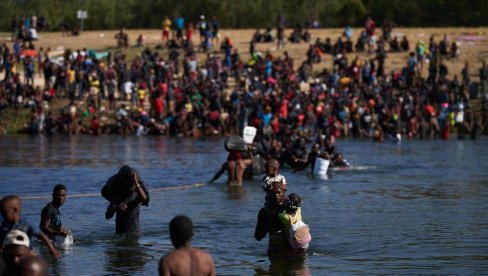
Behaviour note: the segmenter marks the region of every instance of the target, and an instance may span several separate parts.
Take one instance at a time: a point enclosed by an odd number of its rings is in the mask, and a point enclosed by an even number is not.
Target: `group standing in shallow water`
[[[26,270],[37,269],[39,274],[34,275],[47,275],[47,265],[41,258],[36,256],[31,246],[32,236],[36,235],[42,238],[56,258],[60,257],[59,253],[53,245],[54,242],[72,235],[71,231],[64,228],[61,219],[60,208],[64,203],[67,196],[67,187],[61,184],[53,187],[52,200],[42,209],[39,227],[42,232],[37,232],[30,224],[22,220],[20,216],[21,205],[20,198],[13,195],[2,198],[0,205],[3,219],[0,226],[2,257],[0,261],[0,275],[24,275],[19,272]],[[302,221],[301,200],[297,194],[292,193],[286,199],[287,185],[285,177],[279,174],[279,162],[273,158],[266,162],[266,175],[263,181],[263,189],[266,193],[264,206],[259,212],[255,234],[256,240],[261,240],[269,233],[268,256],[293,256],[306,254],[311,238],[308,226]],[[124,165],[114,176],[110,177],[102,189],[102,196],[110,202],[105,215],[107,219],[116,216],[116,233],[140,235],[139,212],[141,205],[149,205],[149,192],[139,174],[134,168]],[[192,248],[190,242],[193,236],[193,226],[190,218],[183,216],[177,216],[170,222],[170,238],[176,250],[162,258],[159,267],[160,275],[186,275],[188,271],[200,271],[202,275],[215,275],[214,266],[211,256],[207,253],[197,248]]]

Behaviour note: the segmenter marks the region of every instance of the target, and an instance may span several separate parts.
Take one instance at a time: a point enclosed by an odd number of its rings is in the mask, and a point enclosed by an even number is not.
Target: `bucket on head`
[[[243,131],[243,138],[248,144],[252,144],[254,139],[256,135],[257,129],[254,127],[250,126],[246,126]]]

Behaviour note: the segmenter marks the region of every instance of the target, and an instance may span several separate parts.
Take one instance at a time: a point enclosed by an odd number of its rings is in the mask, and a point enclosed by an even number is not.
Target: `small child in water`
[[[275,159],[270,159],[265,163],[266,176],[263,180],[262,187],[263,189],[266,193],[265,201],[265,205],[269,203],[270,201],[270,193],[272,189],[272,183],[277,182],[282,182],[286,190],[287,186],[287,183],[285,177],[279,174],[279,169],[280,165],[278,161]]]
[[[290,245],[295,249],[299,249],[304,250],[308,249],[311,238],[309,227],[303,222],[301,212],[301,199],[296,193],[291,193],[288,197],[288,199],[285,211],[279,214],[279,216],[284,225],[285,229]]]

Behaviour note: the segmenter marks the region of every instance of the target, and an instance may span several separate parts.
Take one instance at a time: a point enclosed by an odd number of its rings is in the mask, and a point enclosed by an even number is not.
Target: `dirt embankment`
[[[434,36],[436,41],[442,40],[445,33],[450,43],[457,42],[459,46],[459,54],[457,58],[444,60],[449,70],[448,78],[452,78],[455,74],[459,76],[466,61],[470,64],[470,74],[473,81],[479,81],[479,69],[483,61],[488,61],[488,28],[410,28],[394,29],[393,36],[403,37],[407,35],[412,50],[418,41],[423,41],[427,47],[430,36]],[[99,31],[87,31],[78,36],[64,36],[58,32],[39,33],[39,40],[35,42],[36,49],[51,47],[52,54],[60,54],[67,48],[73,49],[92,48],[96,50],[117,50],[115,36],[118,30],[103,30]],[[263,43],[255,45],[257,50],[264,53],[269,51],[276,56],[281,56],[285,50],[294,58],[296,66],[305,60],[309,43],[292,44],[287,42],[284,50],[276,50],[276,43]],[[255,30],[224,30],[220,31],[221,39],[227,37],[231,39],[235,48],[241,53],[241,57],[245,60],[249,58],[249,42]],[[145,36],[145,45],[153,48],[162,43],[160,30],[127,30],[130,45],[135,45],[137,37],[141,34]],[[24,112],[13,112],[0,116],[0,124],[8,122],[8,129],[11,133],[20,128],[28,118],[29,114]],[[386,72],[393,70],[399,70],[406,65],[408,53],[388,53],[385,65]],[[342,33],[343,29],[311,29],[312,43],[319,37],[322,41],[329,37],[333,44]],[[332,68],[332,56],[328,55],[324,57],[320,64],[314,65],[316,71],[326,68]],[[362,59],[374,58],[374,54],[362,53],[352,53],[347,55],[350,61],[357,55]],[[127,50],[128,58],[133,57],[143,49],[132,47]],[[9,42],[9,33],[0,33],[0,42]],[[362,29],[353,29],[353,42],[355,43]],[[194,32],[193,41],[196,45],[201,42],[198,32]],[[36,83],[42,86],[44,81],[40,78],[36,78]],[[423,75],[427,75],[427,66],[424,66]],[[199,58],[204,59],[206,54],[199,54]],[[286,37],[290,34],[292,30],[286,30]],[[214,50],[219,48],[214,45]]]
[[[449,69],[449,77],[460,74],[465,62],[470,63],[470,71],[472,76],[478,76],[478,70],[483,60],[488,61],[488,28],[404,28],[400,29],[394,29],[393,34],[400,38],[407,35],[412,49],[418,41],[423,41],[427,46],[431,34],[439,42],[446,33],[449,42],[457,41],[461,53],[458,58],[445,60],[445,62]],[[78,36],[63,36],[60,32],[39,33],[39,40],[35,43],[37,48],[43,47],[45,50],[48,46],[55,52],[59,52],[63,49],[69,48],[73,49],[90,48],[101,50],[116,47],[115,35],[119,30],[103,30],[99,31],[87,31]],[[287,43],[284,50],[276,50],[276,44],[272,43],[257,44],[257,50],[263,52],[270,51],[276,56],[282,55],[286,50],[294,58],[297,64],[305,59],[309,44],[305,43],[295,44]],[[241,54],[242,58],[248,58],[249,42],[255,30],[224,30],[220,31],[221,39],[228,36],[233,42],[234,46]],[[141,34],[145,36],[145,44],[151,47],[162,43],[160,30],[126,30],[129,36],[130,45],[135,45],[137,37]],[[387,72],[400,69],[405,65],[407,58],[407,53],[389,53],[385,64]],[[315,29],[311,31],[313,43],[319,37],[322,41],[329,37],[333,44],[341,34],[343,29]],[[317,67],[332,67],[332,56],[326,56],[322,63]],[[357,55],[364,59],[372,57],[366,53],[350,53],[349,58],[353,58]],[[197,45],[200,41],[198,32],[194,32],[193,41]],[[353,40],[355,42],[360,33],[361,29],[354,29]],[[5,41],[9,34],[4,33],[0,35],[0,41]],[[129,53],[136,54],[140,49],[130,49]],[[290,34],[292,30],[287,30],[286,35]]]

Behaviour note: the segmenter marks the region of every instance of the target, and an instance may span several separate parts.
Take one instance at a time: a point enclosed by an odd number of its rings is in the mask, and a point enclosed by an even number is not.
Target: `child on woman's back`
[[[301,212],[301,199],[296,193],[291,193],[288,197],[287,205],[285,211],[279,214],[279,216],[283,223],[288,236],[290,245],[295,249],[300,249],[304,250],[308,249],[311,238],[309,227],[303,222]]]

